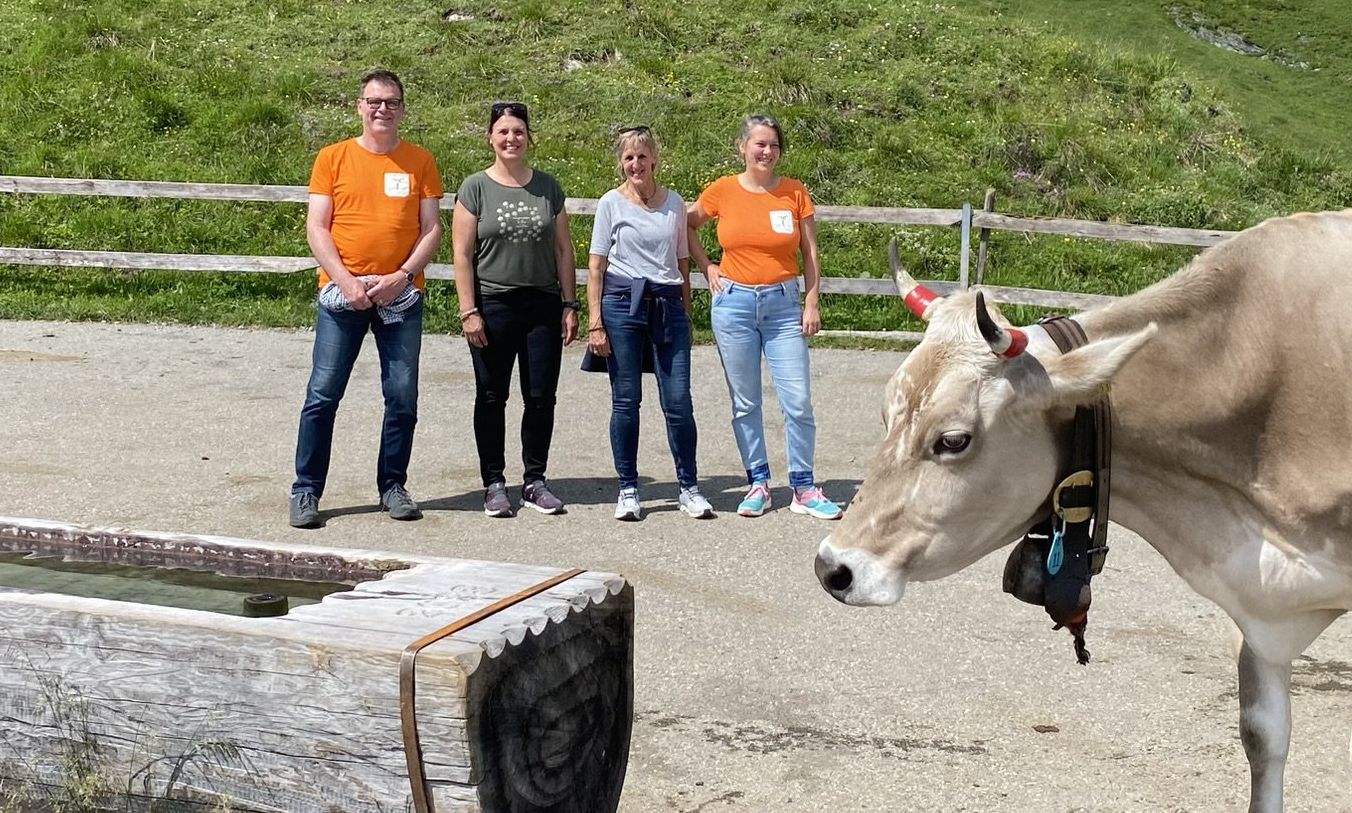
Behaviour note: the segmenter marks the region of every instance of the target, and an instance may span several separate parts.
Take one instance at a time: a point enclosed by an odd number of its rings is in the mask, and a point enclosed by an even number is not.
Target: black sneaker
[[[422,513],[416,503],[402,485],[394,484],[381,497],[380,503],[389,513],[392,519],[404,521],[422,519]]]
[[[494,482],[486,488],[484,494],[484,511],[487,516],[497,518],[511,517],[513,513],[505,482]]]
[[[537,480],[524,485],[521,494],[521,504],[532,508],[544,514],[557,514],[562,512],[564,508],[564,503],[550,491],[544,480]]]
[[[289,515],[289,523],[292,527],[301,528],[317,528],[322,525],[318,508],[318,498],[311,492],[296,492],[291,495]]]

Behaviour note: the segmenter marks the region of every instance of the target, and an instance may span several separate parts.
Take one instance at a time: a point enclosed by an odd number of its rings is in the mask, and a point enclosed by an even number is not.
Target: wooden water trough
[[[41,799],[59,795],[97,771],[99,789],[118,809],[146,807],[152,799],[174,799],[171,809],[282,813],[569,811],[603,813],[617,809],[627,761],[633,702],[632,589],[619,575],[517,565],[273,544],[225,538],[80,527],[38,520],[0,517],[0,549],[69,559],[211,571],[224,575],[340,582],[353,587],[276,617],[254,617],[0,587],[0,789]]]

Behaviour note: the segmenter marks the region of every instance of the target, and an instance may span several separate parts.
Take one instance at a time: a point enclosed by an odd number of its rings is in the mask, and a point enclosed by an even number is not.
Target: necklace
[[[652,193],[644,194],[632,180],[628,181],[632,193],[641,200],[642,204],[646,207],[650,207],[650,201],[656,194],[657,189],[655,183]]]

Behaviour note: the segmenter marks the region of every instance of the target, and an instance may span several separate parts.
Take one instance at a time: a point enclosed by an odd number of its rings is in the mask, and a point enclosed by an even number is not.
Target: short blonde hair
[[[655,163],[658,159],[658,146],[654,135],[648,126],[638,126],[620,130],[615,141],[614,151],[617,172],[623,177],[622,157],[626,151],[636,146],[644,148],[648,151]]]

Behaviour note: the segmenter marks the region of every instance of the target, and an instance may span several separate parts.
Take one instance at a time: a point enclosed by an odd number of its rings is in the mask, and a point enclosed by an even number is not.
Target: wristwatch
[[[580,310],[580,303],[576,300],[564,300],[562,303],[563,307],[575,311],[575,312]]]
[[[402,268],[399,270],[403,272],[409,284],[413,284],[415,280],[417,275],[415,272],[411,272]]]

